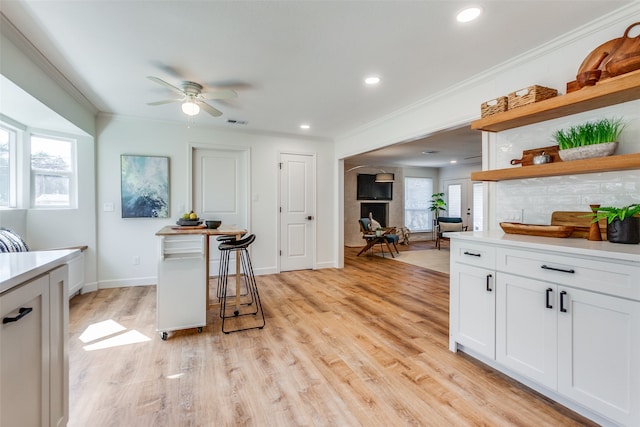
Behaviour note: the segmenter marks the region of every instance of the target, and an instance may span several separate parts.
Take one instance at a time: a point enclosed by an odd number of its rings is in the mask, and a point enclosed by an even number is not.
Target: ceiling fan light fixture
[[[377,174],[376,175],[375,182],[383,182],[381,183],[390,182],[394,182],[394,174],[392,173],[379,173]]]
[[[182,104],[182,110],[186,115],[193,116],[197,115],[200,111],[200,108],[195,102],[191,101],[187,101]]]

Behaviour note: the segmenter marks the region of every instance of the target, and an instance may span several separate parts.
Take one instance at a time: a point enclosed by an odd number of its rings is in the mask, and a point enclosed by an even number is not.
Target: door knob
[[[308,220],[312,220],[315,218],[311,215],[310,215],[305,218]]]

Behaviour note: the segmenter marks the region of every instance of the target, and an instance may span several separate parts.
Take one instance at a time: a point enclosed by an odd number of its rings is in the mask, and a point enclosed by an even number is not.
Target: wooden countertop
[[[186,235],[238,235],[247,233],[248,230],[231,227],[226,227],[222,226],[217,229],[209,229],[203,226],[192,227],[188,226],[166,226],[156,232],[156,236]]]

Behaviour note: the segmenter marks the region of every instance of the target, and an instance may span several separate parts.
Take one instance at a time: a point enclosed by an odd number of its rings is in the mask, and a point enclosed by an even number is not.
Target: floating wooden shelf
[[[594,86],[586,87],[574,92],[520,107],[477,120],[471,123],[471,129],[497,132],[553,119],[634,100],[640,99],[640,70],[604,80]]]
[[[613,171],[620,170],[640,169],[640,153],[629,154],[563,162],[551,163],[545,164],[475,172],[471,174],[471,181],[496,181],[522,179],[537,177],[559,176]]]

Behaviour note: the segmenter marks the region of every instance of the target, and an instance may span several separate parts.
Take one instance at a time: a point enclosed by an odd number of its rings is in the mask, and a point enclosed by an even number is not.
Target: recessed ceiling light
[[[457,162],[457,160],[451,160],[450,163],[452,164],[456,164]]]
[[[463,23],[472,21],[479,17],[482,11],[483,10],[479,7],[470,7],[468,8],[463,10],[459,12],[456,18],[458,22],[463,22]]]
[[[310,129],[310,125],[308,124],[301,124],[300,127],[300,129]]]
[[[366,78],[365,78],[364,82],[368,85],[375,85],[379,83],[380,82],[380,78],[376,76],[371,76]]]

